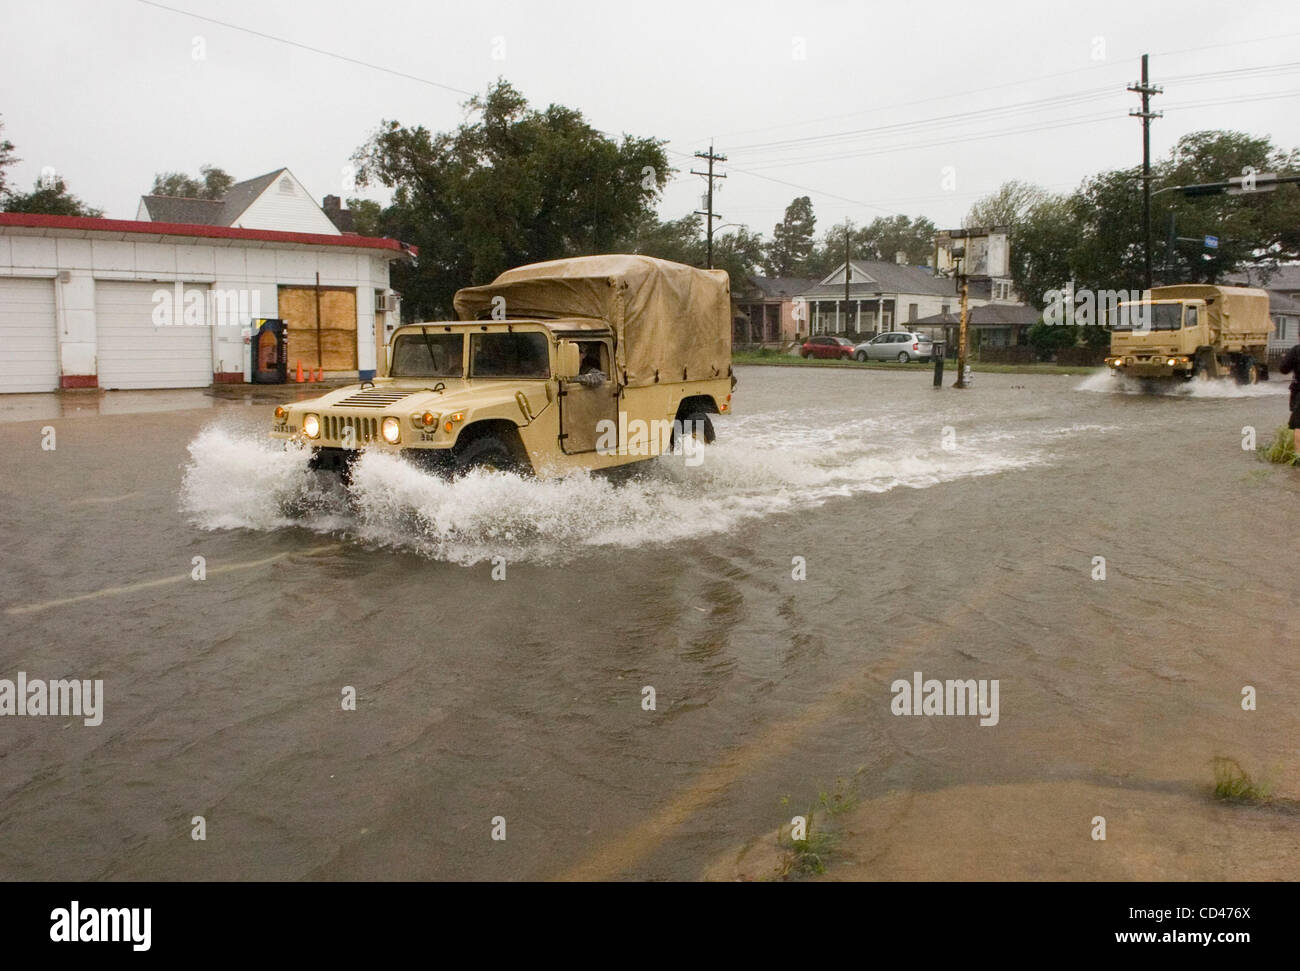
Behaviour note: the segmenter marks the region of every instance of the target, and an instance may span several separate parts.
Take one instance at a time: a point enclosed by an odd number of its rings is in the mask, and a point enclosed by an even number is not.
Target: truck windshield
[[[462,364],[463,334],[408,333],[399,335],[394,343],[390,376],[397,377],[462,377]]]
[[[1120,304],[1107,319],[1107,327],[1112,331],[1127,332],[1136,329],[1140,331],[1147,329],[1162,331],[1179,330],[1181,325],[1181,304]]]
[[[524,333],[507,333],[472,334],[471,345],[471,378],[507,377],[544,378],[549,377],[549,364],[548,343],[545,335],[536,332]]]

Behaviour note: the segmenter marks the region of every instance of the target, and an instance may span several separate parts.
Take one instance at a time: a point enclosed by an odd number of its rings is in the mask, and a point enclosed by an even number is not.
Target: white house
[[[852,260],[846,301],[844,263],[814,286],[806,288],[796,299],[805,305],[805,313],[812,334],[844,334],[862,337],[908,327],[923,318],[955,311],[961,301],[954,278],[934,275],[928,268],[880,261]],[[973,307],[993,302],[987,298],[968,295],[968,304]]]
[[[180,388],[249,380],[249,328],[256,317],[287,320],[289,365],[369,379],[382,367],[386,334],[397,322],[397,299],[390,287],[390,265],[415,253],[401,242],[341,233],[283,169],[258,189],[259,179],[244,183],[233,224],[159,222],[168,205],[150,197],[141,203],[151,219],[134,221],[0,212],[0,393],[50,391],[61,388]]]
[[[147,195],[140,198],[136,219],[143,221],[337,235],[341,232],[287,167],[272,172],[232,185],[220,200]]]

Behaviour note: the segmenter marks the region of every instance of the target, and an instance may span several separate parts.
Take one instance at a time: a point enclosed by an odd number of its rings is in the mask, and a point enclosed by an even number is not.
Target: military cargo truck
[[[725,271],[698,269],[638,255],[609,255],[550,261],[506,271],[489,285],[459,290],[453,301],[458,320],[406,324],[394,332],[388,346],[386,376],[276,409],[271,437],[312,448],[312,467],[347,473],[359,450],[370,449],[399,453],[433,470],[455,473],[481,467],[549,475],[575,468],[599,469],[649,459],[673,449],[713,442],[712,416],[730,413],[733,387],[729,279]]]
[[[1198,380],[1232,377],[1245,385],[1268,379],[1267,342],[1272,331],[1267,292],[1261,289],[1195,284],[1152,287],[1146,300],[1120,303],[1106,322],[1111,332],[1110,352],[1105,361],[1114,373],[1145,379]]]

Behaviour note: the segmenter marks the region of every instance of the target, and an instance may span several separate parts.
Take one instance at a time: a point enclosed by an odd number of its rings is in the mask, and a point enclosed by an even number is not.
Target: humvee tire
[[[476,469],[517,473],[521,471],[519,463],[509,446],[494,434],[484,434],[473,439],[458,450],[455,459],[457,474],[463,474]]]
[[[683,428],[689,427],[702,429],[705,444],[712,444],[717,438],[709,415],[702,411],[693,411],[684,416],[679,423],[675,421],[671,441],[672,447],[676,448],[678,427]]]

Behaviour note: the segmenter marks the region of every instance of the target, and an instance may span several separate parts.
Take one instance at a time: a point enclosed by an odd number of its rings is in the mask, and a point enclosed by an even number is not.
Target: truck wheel
[[[704,412],[697,411],[688,414],[681,419],[681,425],[675,421],[670,443],[675,450],[679,426],[687,429],[686,434],[695,434],[702,437],[705,444],[712,444],[716,438],[715,432],[709,415]]]
[[[1242,360],[1238,365],[1237,374],[1237,380],[1239,384],[1246,385],[1252,385],[1258,383],[1258,367],[1253,358],[1247,357]]]
[[[476,469],[501,472],[519,472],[519,465],[508,446],[498,438],[492,435],[484,435],[469,442],[456,456],[456,470],[460,475]]]

